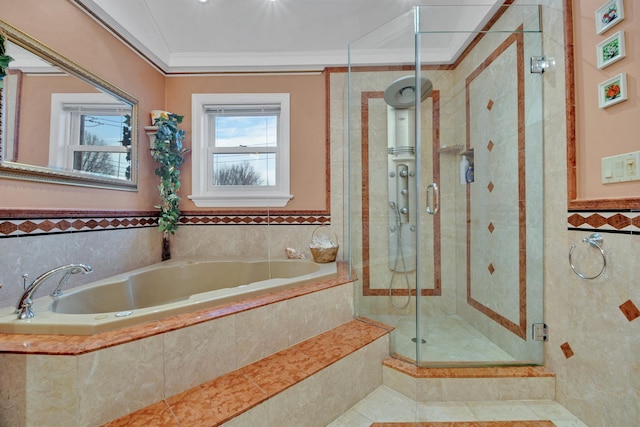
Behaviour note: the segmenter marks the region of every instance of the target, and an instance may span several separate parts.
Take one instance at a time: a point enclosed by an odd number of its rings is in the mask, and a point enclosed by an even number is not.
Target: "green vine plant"
[[[179,206],[180,172],[179,168],[184,161],[184,156],[187,151],[183,146],[185,131],[178,127],[184,117],[170,113],[162,115],[155,119],[153,125],[158,126],[154,145],[151,150],[152,157],[160,165],[155,169],[155,173],[160,179],[159,190],[161,203],[155,207],[161,210],[159,221],[159,228],[165,239],[174,234],[178,227],[180,211]]]
[[[4,78],[6,74],[6,70],[8,67],[10,62],[15,59],[10,56],[6,54],[6,39],[4,34],[0,31],[0,89],[4,88]]]

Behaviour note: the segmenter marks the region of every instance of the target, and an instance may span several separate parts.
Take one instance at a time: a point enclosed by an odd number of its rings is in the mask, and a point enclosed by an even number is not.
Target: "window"
[[[290,189],[289,166],[289,94],[192,94],[193,122],[192,127],[193,177],[193,193],[190,197],[198,207],[284,207],[292,197],[289,193]]]
[[[52,94],[52,113],[49,153],[49,167],[94,173],[120,179],[131,179],[131,107],[123,103],[119,103],[106,94]]]

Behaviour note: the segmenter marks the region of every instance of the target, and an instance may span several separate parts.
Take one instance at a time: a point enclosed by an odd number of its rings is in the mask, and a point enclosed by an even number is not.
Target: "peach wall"
[[[186,132],[185,146],[191,146],[191,94],[196,93],[290,93],[291,111],[290,123],[291,191],[294,197],[284,209],[289,210],[326,210],[326,151],[325,110],[325,78],[323,74],[308,74],[228,76],[188,76],[167,78],[166,108],[175,114],[184,115],[183,126]],[[196,206],[185,196],[191,194],[191,185],[192,159],[188,157],[182,168],[181,209],[190,211],[197,210]],[[142,117],[141,124],[151,120],[148,118]]]
[[[640,181],[602,185],[601,180],[601,158],[640,150],[638,139],[640,132],[640,56],[640,4],[636,1],[624,1],[625,17],[621,22],[600,35],[596,34],[595,23],[595,10],[604,5],[606,0],[573,0],[574,23],[576,106],[576,157],[577,170],[576,174],[578,199],[594,199],[628,197],[637,197],[640,193]],[[627,73],[628,100],[605,109],[599,109],[597,88],[600,83],[620,73]],[[603,69],[597,69],[596,45],[620,30],[625,30],[626,57],[619,61]]]
[[[164,76],[68,0],[3,0],[1,19],[132,95],[138,99],[140,116],[145,118],[148,111],[164,104]],[[82,187],[4,179],[0,179],[0,207],[7,209],[122,210],[152,210],[157,198],[156,178],[152,159],[148,156],[141,155],[139,159],[139,192],[93,189]],[[138,132],[138,138],[144,144],[146,137],[141,123]]]

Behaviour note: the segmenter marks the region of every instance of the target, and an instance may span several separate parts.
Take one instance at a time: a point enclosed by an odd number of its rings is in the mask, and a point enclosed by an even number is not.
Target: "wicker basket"
[[[324,263],[335,262],[339,248],[336,235],[327,225],[321,225],[316,228],[312,234],[312,241],[309,247],[315,263]],[[329,247],[320,247],[317,243],[320,238],[322,233],[315,234],[320,231],[324,232],[325,236],[324,238],[329,240],[333,246]]]

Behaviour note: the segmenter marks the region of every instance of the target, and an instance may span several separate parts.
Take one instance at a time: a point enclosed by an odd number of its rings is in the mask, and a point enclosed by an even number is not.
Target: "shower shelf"
[[[451,153],[456,154],[458,153],[466,147],[460,144],[456,144],[454,145],[443,146],[438,149],[439,154],[440,153]]]

